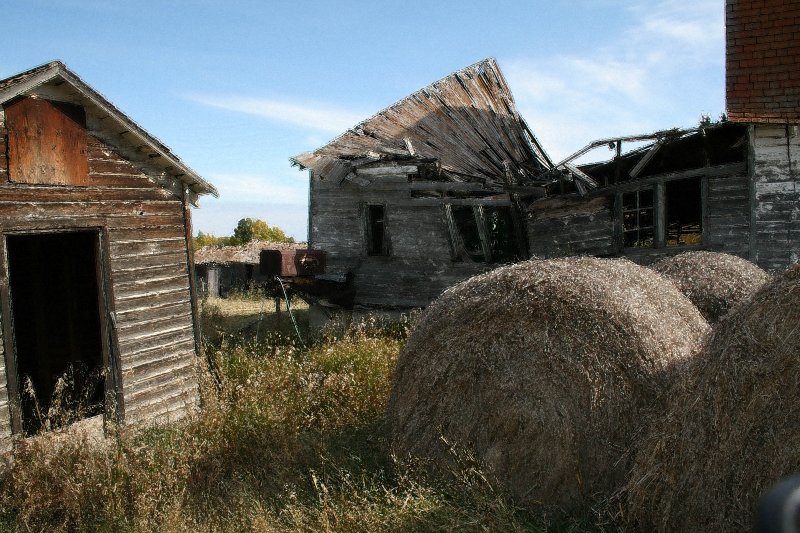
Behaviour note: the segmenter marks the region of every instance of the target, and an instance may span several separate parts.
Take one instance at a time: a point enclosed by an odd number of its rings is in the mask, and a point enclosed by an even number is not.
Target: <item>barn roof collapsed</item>
[[[455,72],[410,95],[358,124],[321,148],[291,158],[292,163],[312,170],[315,176],[337,182],[345,179],[366,187],[374,175],[366,165],[381,161],[395,163],[397,175],[406,175],[412,165],[425,171],[420,178],[438,181],[481,183],[487,189],[502,189],[511,186],[541,187],[551,182],[548,172],[553,168],[553,163],[517,110],[514,100],[503,75],[493,58],[488,58]]]
[[[464,195],[482,196],[492,192],[505,192],[532,199],[574,193],[581,196],[610,185],[647,176],[662,169],[702,167],[705,158],[712,165],[718,160],[738,159],[744,140],[742,129],[723,122],[685,129],[675,128],[643,134],[598,139],[559,162],[554,163],[518,111],[510,89],[494,58],[488,58],[453,73],[406,97],[355,126],[320,148],[292,157],[289,161],[303,169],[309,168],[318,178],[340,183],[346,180],[364,187],[391,169],[397,176],[418,173],[411,179],[474,184],[460,189]],[[592,163],[576,163],[592,150],[605,146],[614,151],[611,158]]]

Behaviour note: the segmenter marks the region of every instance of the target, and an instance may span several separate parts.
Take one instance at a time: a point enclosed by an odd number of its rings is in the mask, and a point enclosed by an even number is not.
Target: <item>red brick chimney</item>
[[[775,124],[800,123],[800,0],[726,0],[726,93],[728,117],[732,121]]]

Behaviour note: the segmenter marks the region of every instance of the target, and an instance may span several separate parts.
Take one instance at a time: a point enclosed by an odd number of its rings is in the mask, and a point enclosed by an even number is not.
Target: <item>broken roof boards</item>
[[[486,59],[458,71],[410,95],[360,123],[319,149],[293,157],[293,162],[311,170],[319,177],[339,181],[363,164],[381,159],[403,158],[414,161],[435,161],[445,178],[458,181],[502,182],[508,179],[523,183],[529,182],[542,171],[551,167],[552,163],[519,114],[508,86],[494,59]]]
[[[72,409],[72,419],[103,414],[105,420],[136,424],[181,417],[197,403],[196,357],[198,337],[190,248],[191,226],[189,205],[201,194],[215,194],[217,190],[154,138],[61,63],[52,62],[0,81],[0,352],[0,449],[9,450],[14,436],[30,435],[55,423],[37,418],[24,388],[30,378],[45,413],[58,378],[66,373],[79,381],[91,402],[86,410]]]

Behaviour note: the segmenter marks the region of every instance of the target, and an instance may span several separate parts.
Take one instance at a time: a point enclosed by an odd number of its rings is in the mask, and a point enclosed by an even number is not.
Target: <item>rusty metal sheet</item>
[[[88,178],[87,137],[85,126],[85,116],[82,108],[72,105],[31,98],[23,98],[5,106],[6,125],[8,130],[9,180],[13,182],[38,184],[87,185]]]

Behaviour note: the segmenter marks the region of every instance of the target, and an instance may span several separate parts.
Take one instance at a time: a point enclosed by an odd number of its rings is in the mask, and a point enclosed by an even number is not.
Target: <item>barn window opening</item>
[[[519,244],[518,232],[509,207],[505,206],[466,206],[446,205],[445,209],[450,235],[453,262],[468,260],[476,262],[499,263],[509,263],[523,259]]]
[[[385,206],[380,204],[371,204],[366,206],[366,232],[367,254],[371,256],[389,256],[389,251],[388,240],[386,235],[385,220]]]
[[[510,207],[501,206],[503,207],[484,207],[484,215],[487,226],[487,233],[492,262],[497,263],[509,263],[521,260],[523,258],[519,246],[519,241],[515,225],[512,216]]]
[[[643,189],[622,194],[622,211],[623,241],[625,247],[654,247],[654,193],[653,189]]]
[[[11,235],[7,237],[7,247],[13,335],[20,401],[22,430],[28,436],[43,430],[67,425],[77,420],[101,414],[104,410],[105,382],[97,269],[98,265],[98,235],[93,231],[26,235]]]
[[[666,246],[674,246],[702,244],[702,207],[701,180],[698,178],[667,181],[665,185],[666,223]]]
[[[486,260],[483,245],[481,241],[479,226],[479,220],[477,214],[472,206],[448,206],[451,223],[451,242],[453,250],[453,260],[458,261],[462,261],[466,259],[478,262],[482,262]]]

